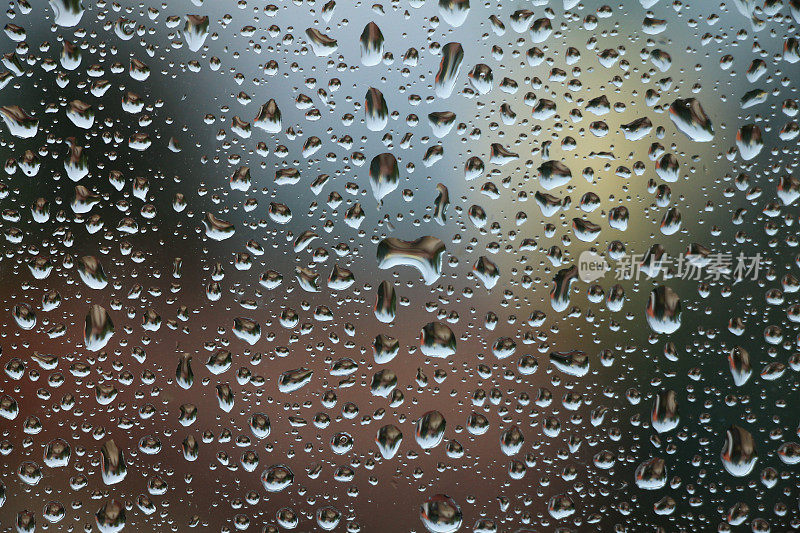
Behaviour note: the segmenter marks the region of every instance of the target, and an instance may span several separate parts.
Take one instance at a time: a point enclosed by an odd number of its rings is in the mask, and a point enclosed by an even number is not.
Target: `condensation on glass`
[[[800,1],[796,0],[527,0],[388,0],[369,3],[328,0],[116,2],[86,0],[12,1],[6,5],[0,64],[0,212],[0,348],[0,530],[5,531],[308,531],[474,533],[545,531],[789,531],[800,527],[798,502],[799,422],[794,410],[800,364],[798,115]]]

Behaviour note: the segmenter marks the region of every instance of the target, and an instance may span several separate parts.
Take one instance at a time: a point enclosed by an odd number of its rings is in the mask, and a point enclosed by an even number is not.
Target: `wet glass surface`
[[[7,5],[0,70],[1,239],[0,274],[0,531],[340,531],[361,532],[692,531],[788,531],[798,528],[799,420],[793,409],[800,371],[798,216],[798,80],[800,4],[797,0],[668,1],[533,0],[514,4],[463,0],[204,2],[16,1]]]

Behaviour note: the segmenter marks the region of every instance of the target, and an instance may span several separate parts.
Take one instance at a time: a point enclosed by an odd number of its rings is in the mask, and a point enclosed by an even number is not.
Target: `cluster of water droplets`
[[[797,253],[798,80],[800,4],[797,0],[668,1],[532,0],[523,4],[461,0],[394,0],[370,5],[303,0],[121,4],[104,0],[51,0],[48,6],[17,0],[7,8],[0,73],[0,145],[6,158],[0,184],[3,235],[0,404],[0,525],[8,530],[161,531],[454,531],[718,530],[786,531],[800,527],[796,466],[800,461],[800,426],[790,407],[800,368],[800,257]],[[609,267],[588,272],[585,256]]]

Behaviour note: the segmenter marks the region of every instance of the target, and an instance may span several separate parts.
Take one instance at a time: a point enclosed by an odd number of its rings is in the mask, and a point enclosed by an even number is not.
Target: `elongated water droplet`
[[[109,314],[104,307],[94,304],[90,308],[85,318],[84,339],[84,343],[87,349],[93,351],[98,351],[104,348],[114,333],[114,325]]]
[[[463,48],[460,43],[454,42],[443,45],[441,52],[442,58],[435,79],[435,89],[436,93],[439,98],[447,98],[452,94],[460,72],[464,56]],[[440,7],[442,2],[448,1],[446,0],[440,0]]]
[[[430,236],[425,236],[413,241],[405,241],[391,237],[383,239],[379,244],[377,250],[378,268],[387,269],[402,265],[414,267],[419,271],[427,285],[433,284],[441,275],[442,261],[445,250],[445,245],[440,239]]]
[[[714,132],[711,121],[704,111],[699,101],[693,98],[686,99],[678,99],[674,101],[669,110],[671,119],[678,129],[684,133],[688,138],[696,142],[710,142],[714,136]]]
[[[378,25],[373,22],[369,22],[364,28],[359,39],[361,59],[361,63],[366,66],[374,66],[379,64],[383,58],[384,48],[384,37]]]
[[[726,430],[725,439],[721,453],[721,458],[724,468],[732,475],[738,477],[743,477],[748,475],[753,469],[757,460],[758,456],[755,445],[755,441],[750,433],[745,429],[736,425],[732,425]]]

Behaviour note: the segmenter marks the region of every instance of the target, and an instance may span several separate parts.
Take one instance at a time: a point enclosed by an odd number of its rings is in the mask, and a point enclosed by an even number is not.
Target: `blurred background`
[[[2,373],[2,531],[28,530],[32,515],[41,530],[159,531],[291,529],[319,531],[318,511],[329,506],[342,514],[336,530],[367,531],[587,531],[723,531],[738,524],[758,532],[797,528],[797,418],[789,407],[796,392],[796,236],[792,191],[798,151],[791,127],[797,99],[797,6],[789,2],[524,2],[280,2],[60,3],[29,5],[24,0],[8,4],[0,100],[4,120],[0,148],[7,162],[0,187],[3,239],[0,265]],[[609,246],[640,255],[658,244],[674,259],[696,243],[711,252],[762,258],[755,279],[616,279],[612,271],[595,283],[574,280],[564,309],[550,302],[555,276],[591,249],[615,265]],[[378,244],[388,237],[411,241],[427,235],[442,240],[441,275],[429,285],[412,265],[379,268]],[[680,327],[670,335],[652,330],[646,312],[652,289],[665,284],[680,297]],[[714,127],[711,142],[695,142],[669,119],[671,103],[695,97]],[[454,334],[457,350],[447,358],[427,357],[420,348],[422,327],[431,322],[445,324]],[[398,186],[379,201],[370,184],[370,162],[384,152],[398,160]],[[86,316],[94,304],[106,309],[115,333],[100,350],[86,346]],[[447,420],[441,445],[425,450],[416,440],[417,419],[435,409]],[[459,43],[464,55],[449,96],[437,90],[436,78],[448,43]],[[678,425],[663,434],[651,427],[653,405],[662,391],[674,391]],[[128,474],[116,485],[104,481],[102,447],[111,439],[124,456]],[[384,94],[388,123],[377,132],[367,128],[364,97],[372,87]],[[360,38],[371,21],[384,37],[379,65],[363,65]],[[387,324],[373,312],[381,281],[392,283],[397,295],[396,317]],[[574,350],[587,354],[589,371],[579,377],[553,365],[549,354]],[[539,167],[547,160],[562,162],[572,172],[569,182],[551,190],[541,184]],[[440,493],[459,507],[449,519],[422,521],[419,508]],[[391,460],[380,455],[375,434],[388,423],[402,431],[403,441]],[[261,474],[277,464],[291,468],[294,483],[279,492],[266,491]],[[738,386],[727,360],[735,346],[748,352],[753,376]],[[398,339],[399,352],[389,363],[376,364],[372,344],[380,333]],[[271,98],[282,112],[279,132],[260,130],[253,121]],[[278,390],[281,373],[301,368],[313,371],[309,383],[289,393]],[[387,368],[397,376],[393,398],[372,394],[373,375]],[[428,122],[429,112],[454,112],[454,129],[439,139]],[[482,95],[468,74],[480,63],[492,69],[493,88]],[[731,424],[747,431],[734,433],[731,460],[744,476],[732,476],[720,456]],[[100,289],[86,282],[86,256],[99,261],[108,283]],[[334,265],[351,271],[356,282],[341,291],[327,286]],[[576,216],[599,225],[600,233],[583,242],[571,227]],[[473,271],[483,255],[500,275],[491,289]],[[656,457],[667,471],[648,474],[656,489],[637,477],[637,467]],[[230,369],[215,375],[205,363],[222,349],[231,353]],[[269,416],[271,433],[259,440],[249,425],[254,412]],[[252,344],[234,329],[242,317],[259,325],[260,337]],[[525,440],[509,458],[500,443],[514,425]],[[309,292],[295,276],[298,266],[318,274],[318,292]],[[204,224],[209,213],[235,229],[223,240]],[[66,466],[46,457],[59,438],[70,447]],[[655,170],[662,152],[675,155],[674,180]],[[680,229],[665,235],[661,220],[671,207],[680,212]],[[20,111],[39,121],[36,135],[21,138]],[[175,378],[184,354],[191,356],[192,385]],[[609,226],[610,211],[625,206],[627,229]],[[646,116],[651,126],[626,137],[621,127]],[[217,390],[227,384],[234,398],[232,410],[222,410]],[[190,436],[199,444],[195,461],[186,460],[181,445]],[[516,155],[503,165],[490,156],[495,143]],[[282,185],[275,175],[282,169],[297,169],[298,182]],[[443,220],[435,214],[435,202],[444,189],[450,200]],[[353,447],[336,454],[331,440],[346,432]],[[609,114],[592,113],[587,102],[605,95]],[[471,181],[464,166],[474,156],[485,164]],[[621,308],[605,303],[616,284],[624,293]],[[243,166],[249,167],[249,188],[230,179]],[[355,371],[346,377],[331,372],[344,358]],[[536,192],[551,194],[555,213],[546,212]],[[303,249],[294,243],[307,230],[317,237]],[[319,193],[311,185],[323,173],[330,177]],[[314,136],[322,147],[303,153]]]

